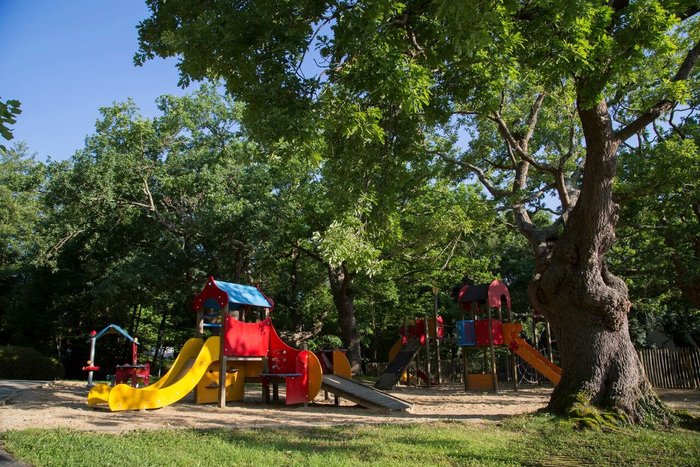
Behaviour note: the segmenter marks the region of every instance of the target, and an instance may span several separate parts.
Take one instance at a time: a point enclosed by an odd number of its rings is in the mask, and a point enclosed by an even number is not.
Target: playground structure
[[[472,286],[465,286],[460,290],[457,300],[462,310],[462,320],[457,322],[457,330],[458,344],[462,347],[465,390],[485,390],[498,391],[498,380],[496,368],[496,347],[506,347],[514,354],[521,358],[555,385],[559,383],[562,370],[519,336],[522,329],[522,323],[503,322],[502,308],[505,303],[507,314],[507,319],[511,322],[511,300],[507,286],[496,279],[490,283]],[[484,370],[479,373],[468,373],[466,350],[484,351]],[[511,361],[514,386],[517,390],[517,369],[514,357]],[[470,319],[464,319],[465,312],[470,314]],[[497,318],[493,317],[493,310],[496,310]]]
[[[400,328],[400,336],[389,351],[389,363],[374,385],[375,388],[387,390],[393,388],[399,381],[407,382],[412,378],[408,374],[408,370],[411,363],[418,355],[421,349],[425,349],[425,372],[418,368],[416,370],[416,377],[422,379],[427,386],[441,383],[441,372],[439,366],[439,342],[444,339],[444,326],[442,316],[430,319],[424,318],[416,319],[412,325],[405,325]],[[438,364],[437,379],[433,381],[430,363],[431,359],[431,339],[435,344]]]
[[[90,356],[86,365],[81,369],[88,372],[88,380],[87,384],[88,388],[93,388],[93,376],[95,371],[99,371],[100,367],[95,364],[96,341],[105,335],[112,334],[120,334],[131,342],[131,364],[116,365],[115,375],[111,378],[114,384],[120,384],[128,382],[135,387],[141,384],[148,385],[150,376],[150,363],[138,364],[138,340],[134,337],[130,336],[124,329],[115,324],[110,324],[99,332],[91,331],[89,340],[90,344]]]
[[[498,380],[496,366],[496,347],[509,348],[513,356],[511,370],[515,389],[517,389],[518,371],[516,364],[515,355],[519,357],[533,370],[547,378],[555,385],[559,382],[562,370],[519,336],[522,329],[522,323],[503,322],[502,309],[505,305],[507,312],[507,320],[511,322],[511,300],[507,286],[497,279],[490,283],[472,286],[465,286],[460,290],[457,300],[462,312],[461,320],[456,322],[457,343],[462,349],[462,370],[465,390],[479,390],[498,391]],[[389,352],[389,363],[377,380],[375,387],[386,390],[393,388],[398,382],[410,383],[411,379],[408,370],[412,362],[419,359],[421,349],[425,349],[426,354],[424,372],[420,369],[420,360],[416,365],[416,384],[420,378],[428,386],[435,383],[430,376],[430,341],[434,341],[438,350],[437,362],[439,363],[439,343],[444,337],[444,327],[442,317],[437,316],[437,305],[434,319],[417,319],[409,326],[402,326],[400,332],[401,336],[394,344]],[[482,371],[472,373],[468,371],[467,351],[483,352]],[[438,384],[441,378],[440,369],[438,365]],[[465,320],[465,313],[470,319]]]
[[[321,358],[306,349],[296,349],[284,343],[273,326],[271,316],[275,302],[255,287],[217,281],[211,276],[202,291],[195,297],[193,307],[197,314],[196,322],[197,334],[201,337],[207,328],[218,334],[208,338],[194,337],[186,342],[169,371],[155,384],[139,389],[122,384],[111,387],[105,384],[94,386],[88,395],[89,406],[108,406],[111,411],[154,409],[175,403],[194,390],[196,403],[217,403],[223,408],[227,401],[243,400],[246,382],[261,383],[264,403],[270,401],[270,385],[273,390],[273,399],[278,399],[278,384],[285,384],[285,405],[305,404],[313,400],[322,388],[338,397],[342,397],[366,407],[387,410],[403,410],[411,406],[399,399],[372,389],[351,380],[350,365],[343,352],[335,351],[319,354]],[[246,318],[255,320],[247,323]]]

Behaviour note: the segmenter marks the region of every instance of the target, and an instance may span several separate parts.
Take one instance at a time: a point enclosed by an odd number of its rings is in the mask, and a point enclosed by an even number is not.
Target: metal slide
[[[410,408],[411,404],[398,398],[357,382],[342,377],[337,375],[323,375],[322,389],[367,408],[385,410],[393,410],[398,411]]]
[[[380,376],[374,386],[376,388],[386,390],[390,390],[397,384],[416,354],[420,347],[420,340],[411,336],[406,343],[394,357]]]

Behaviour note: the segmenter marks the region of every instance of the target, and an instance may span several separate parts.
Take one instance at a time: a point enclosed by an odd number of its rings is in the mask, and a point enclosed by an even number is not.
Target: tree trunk
[[[167,315],[167,309],[163,309],[161,316],[161,321],[160,321],[155,349],[153,355],[153,359],[151,362],[151,366],[154,370],[157,364],[158,366],[158,375],[160,376],[162,368],[162,357],[165,331]],[[159,356],[161,357],[159,360]]]
[[[351,365],[352,372],[355,374],[362,374],[361,359],[361,349],[355,316],[353,292],[351,286],[354,274],[348,272],[344,264],[337,267],[328,266],[329,279],[334,303],[338,312],[341,335],[344,344],[347,348],[347,355]]]
[[[612,184],[615,174],[617,149],[620,143],[615,139],[606,104],[602,102],[591,109],[578,108],[586,143],[586,164],[580,196],[560,237],[531,241],[536,251],[536,274],[529,287],[530,298],[536,310],[549,320],[556,335],[563,372],[561,381],[554,390],[548,408],[556,413],[577,413],[591,405],[616,412],[631,422],[641,422],[653,417],[666,419],[668,413],[651,389],[629,336],[627,315],[631,307],[625,283],[607,270],[604,257],[615,239],[614,229],[618,218],[618,207],[612,200]]]

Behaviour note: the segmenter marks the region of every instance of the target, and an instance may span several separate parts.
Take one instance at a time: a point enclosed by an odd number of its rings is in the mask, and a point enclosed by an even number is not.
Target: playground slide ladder
[[[412,406],[405,401],[365,385],[337,375],[323,375],[322,388],[327,391],[364,407],[372,409],[389,410],[399,411],[408,409]]]
[[[406,343],[403,347],[394,357],[380,376],[374,386],[376,389],[390,390],[395,386],[413,359],[420,347],[420,340],[413,337],[409,337]]]

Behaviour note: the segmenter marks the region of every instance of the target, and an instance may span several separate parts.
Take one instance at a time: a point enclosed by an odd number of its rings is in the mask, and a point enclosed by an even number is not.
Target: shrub
[[[11,346],[0,346],[0,378],[7,379],[48,380],[54,380],[64,377],[64,367],[57,359],[50,357],[46,357],[34,349],[29,347]]]
[[[311,340],[307,341],[308,346],[310,350],[314,351],[321,350],[326,350],[337,349],[342,348],[342,341],[340,337],[333,335],[325,335],[321,336],[318,336]]]

